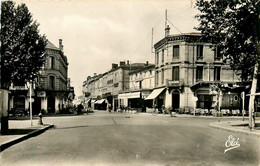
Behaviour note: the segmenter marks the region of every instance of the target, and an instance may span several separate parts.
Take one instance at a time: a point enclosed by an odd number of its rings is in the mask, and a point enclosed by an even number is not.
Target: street
[[[56,127],[47,131],[39,136],[30,138],[7,149],[1,153],[1,165],[5,166],[18,165],[34,166],[61,165],[69,166],[72,165],[164,165],[170,166],[195,165],[211,166],[226,165],[251,165],[255,166],[260,164],[260,140],[257,136],[231,132],[219,129],[212,128],[208,126],[209,123],[218,121],[218,118],[199,118],[201,117],[180,118],[160,115],[154,116],[151,114],[124,114],[110,113],[100,111],[90,115],[55,117],[44,117],[42,121],[46,124],[55,124]],[[240,146],[224,153],[226,141],[231,134],[239,142]],[[231,120],[233,119],[223,118],[221,120]]]

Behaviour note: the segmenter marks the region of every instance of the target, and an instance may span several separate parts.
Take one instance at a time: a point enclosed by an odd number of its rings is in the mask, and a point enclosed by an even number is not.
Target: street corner
[[[217,122],[213,122],[209,124],[209,126],[214,128],[221,129],[228,131],[234,132],[237,133],[242,133],[248,135],[254,135],[259,137],[260,135],[260,122],[257,122],[255,128],[255,129],[250,130],[250,128],[248,126],[248,122],[242,121],[225,121],[221,122],[219,121]]]
[[[0,152],[1,152],[10,147],[18,143],[33,137],[37,136],[41,134],[47,130],[56,126],[52,124],[42,124],[44,125],[39,125],[26,128],[19,128],[9,129],[5,131],[1,131],[0,140],[1,145],[0,146]]]

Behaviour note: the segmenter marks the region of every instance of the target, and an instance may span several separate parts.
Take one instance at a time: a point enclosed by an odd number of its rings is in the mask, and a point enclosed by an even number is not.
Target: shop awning
[[[94,103],[97,104],[102,104],[105,100],[106,99],[101,99],[99,100],[98,100]]]
[[[146,98],[145,99],[145,100],[149,100],[154,99],[159,95],[160,95],[165,88],[161,88],[153,90],[151,94]]]
[[[133,92],[129,93],[125,93],[121,94],[118,95],[118,99],[124,99],[129,98],[127,99],[132,98],[140,98],[140,93],[142,92]]]

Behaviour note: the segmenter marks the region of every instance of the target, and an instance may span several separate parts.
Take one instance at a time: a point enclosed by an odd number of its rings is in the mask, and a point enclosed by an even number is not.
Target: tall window
[[[156,63],[158,66],[159,62],[159,52],[157,52],[156,55]]]
[[[215,81],[219,81],[220,79],[220,72],[221,68],[219,67],[214,67],[214,79]]]
[[[162,63],[164,63],[164,49],[162,49]]]
[[[156,71],[155,76],[156,86],[158,86],[158,81],[159,77],[158,73],[159,75],[158,71]]]
[[[51,89],[55,89],[55,77],[54,76],[50,76],[49,79],[49,88]]]
[[[214,54],[215,60],[220,60],[222,58],[221,49],[218,47],[216,47]]]
[[[179,45],[175,45],[174,47],[173,45],[173,58],[179,58]]]
[[[55,68],[55,58],[51,56],[50,59],[50,68],[53,69]]]
[[[139,89],[142,89],[142,81],[140,81],[139,84]]]
[[[202,59],[203,57],[203,45],[197,45],[197,59]]]
[[[196,79],[197,81],[202,80],[203,80],[203,66],[197,66],[196,75]]]
[[[164,82],[164,69],[162,69],[161,78],[162,85]]]
[[[179,66],[174,66],[173,69],[172,76],[172,80],[175,81],[179,81]]]

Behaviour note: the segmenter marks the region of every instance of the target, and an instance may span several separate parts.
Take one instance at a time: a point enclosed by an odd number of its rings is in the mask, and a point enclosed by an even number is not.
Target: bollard
[[[41,111],[38,115],[39,118],[38,125],[43,125],[42,118],[42,114]]]

